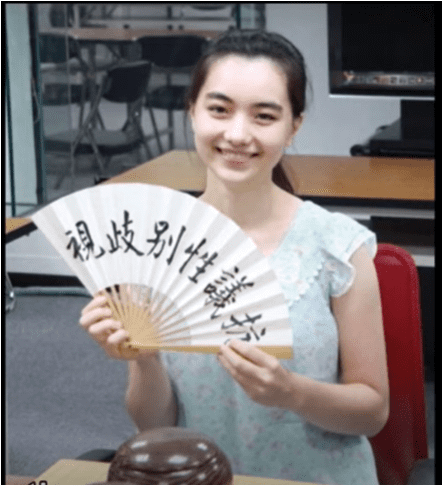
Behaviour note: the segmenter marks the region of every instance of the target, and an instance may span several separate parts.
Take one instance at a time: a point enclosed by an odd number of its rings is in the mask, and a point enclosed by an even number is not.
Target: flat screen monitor
[[[409,97],[433,97],[435,88],[435,9],[437,2],[332,2],[328,4],[329,83],[330,95],[373,95]]]

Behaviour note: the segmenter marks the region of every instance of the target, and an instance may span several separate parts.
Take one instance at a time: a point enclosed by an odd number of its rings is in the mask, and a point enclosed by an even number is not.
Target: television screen
[[[400,96],[433,96],[435,85],[435,3],[425,2],[334,2],[328,4],[329,77],[331,94],[393,95]]]

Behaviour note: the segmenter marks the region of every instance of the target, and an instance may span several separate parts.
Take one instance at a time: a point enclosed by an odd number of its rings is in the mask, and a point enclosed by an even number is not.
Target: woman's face
[[[272,178],[272,170],[279,161],[286,147],[290,144],[301,122],[301,118],[294,120],[287,90],[286,75],[275,63],[264,57],[250,59],[234,55],[230,55],[214,62],[210,68],[206,79],[200,90],[198,97],[190,112],[194,133],[196,149],[201,159],[218,179],[227,183],[253,182]]]

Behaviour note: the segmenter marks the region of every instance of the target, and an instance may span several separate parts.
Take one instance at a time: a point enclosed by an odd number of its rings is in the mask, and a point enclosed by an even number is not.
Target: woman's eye
[[[269,113],[259,113],[257,116],[258,119],[262,121],[272,121],[276,120],[276,116],[273,115]]]
[[[224,107],[219,105],[215,105],[213,106],[209,106],[208,110],[216,114],[223,114],[227,112],[227,109]]]

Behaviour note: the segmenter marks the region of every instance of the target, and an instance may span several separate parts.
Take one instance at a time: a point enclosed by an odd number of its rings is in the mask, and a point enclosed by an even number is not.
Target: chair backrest
[[[182,68],[191,67],[195,65],[202,54],[203,50],[207,43],[206,39],[200,36],[192,35],[166,35],[162,36],[146,36],[139,39],[139,43],[141,47],[141,55],[142,59],[148,60],[154,63],[157,67],[166,68]]]
[[[102,97],[112,102],[131,103],[137,101],[145,94],[150,77],[152,64],[147,61],[137,61],[135,62],[129,62],[122,65],[116,66],[109,70],[106,77],[103,93]]]
[[[380,484],[405,484],[415,461],[428,457],[426,423],[422,337],[418,274],[413,258],[403,249],[389,244],[379,244],[375,260],[375,265],[379,280],[386,344],[390,391],[390,414],[387,424],[378,435],[370,439],[374,451]]]

